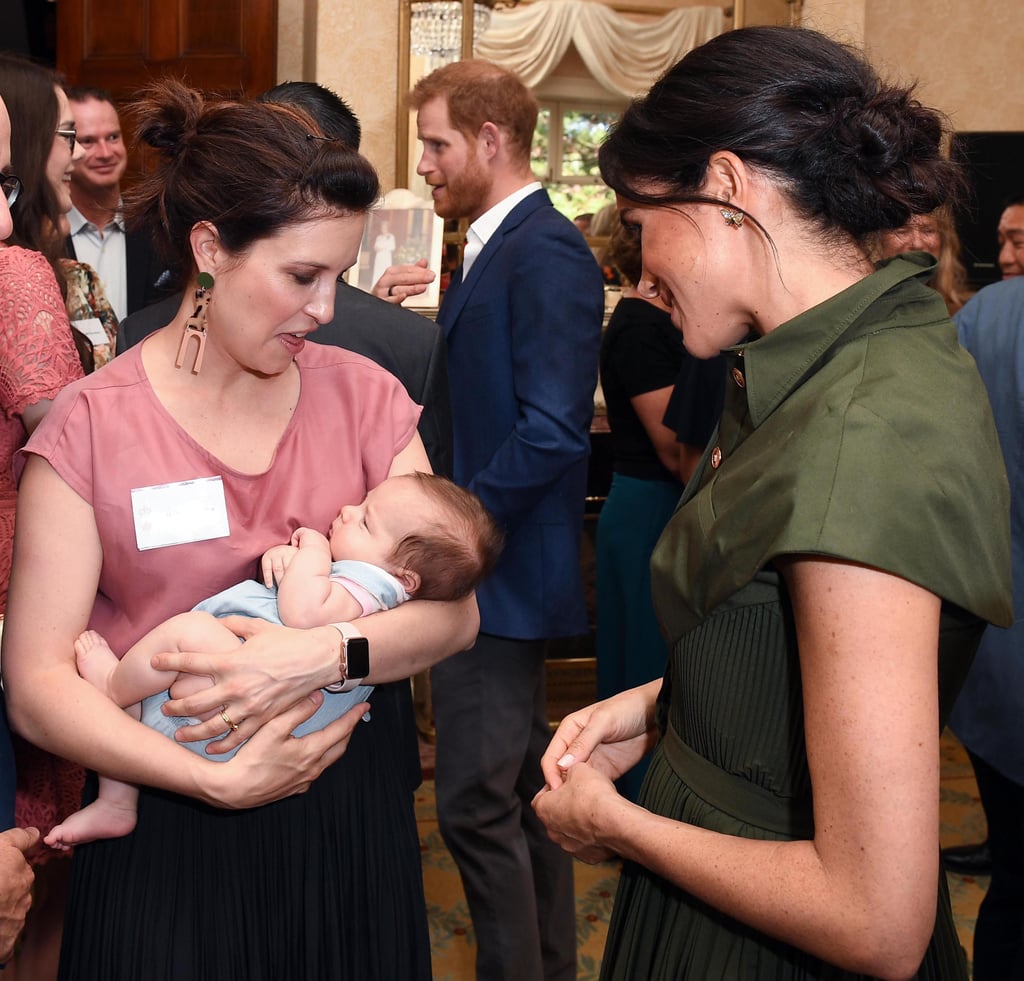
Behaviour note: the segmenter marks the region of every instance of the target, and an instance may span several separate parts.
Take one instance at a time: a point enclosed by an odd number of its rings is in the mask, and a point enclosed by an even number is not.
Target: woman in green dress
[[[533,803],[554,840],[583,860],[625,859],[602,970],[604,980],[967,978],[940,871],[938,834],[939,732],[987,622],[1010,623],[1008,494],[1000,450],[983,386],[929,280],[933,266],[923,254],[896,257],[876,271],[867,254],[871,237],[952,200],[960,174],[941,154],[942,120],[903,88],[882,82],[859,54],[810,30],[756,27],[726,33],[689,54],[628,109],[600,153],[603,177],[616,192],[623,220],[642,236],[645,287],[666,302],[691,354],[706,358],[725,351],[730,369],[723,419],[652,559],[653,596],[671,651],[666,676],[575,713],[562,722],[542,763],[548,784]],[[657,742],[638,804],[617,796],[613,781]]]

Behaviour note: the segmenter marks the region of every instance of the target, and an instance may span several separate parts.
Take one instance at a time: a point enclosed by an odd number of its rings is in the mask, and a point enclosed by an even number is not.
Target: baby
[[[287,545],[274,546],[262,557],[263,584],[249,579],[204,601],[191,611],[172,617],[143,636],[120,660],[97,632],[85,631],[74,643],[79,674],[118,704],[173,738],[175,730],[196,720],[164,716],[160,708],[169,698],[168,688],[177,681],[176,694],[179,698],[210,685],[206,678],[156,670],[149,664],[154,653],[189,651],[217,652],[236,649],[241,642],[217,617],[235,614],[254,616],[291,626],[305,628],[347,621],[400,604],[410,598],[452,601],[468,595],[492,569],[502,548],[502,534],[476,496],[439,476],[417,473],[391,477],[369,492],[362,504],[343,507],[326,535],[300,526]],[[75,844],[128,834],[135,828],[138,791],[134,785],[100,776],[98,798],[53,828],[44,840],[54,848],[65,850]],[[373,687],[361,685],[346,693],[325,691],[323,705],[294,732],[295,736],[319,729],[368,697]],[[210,740],[181,743],[201,754]],[[220,715],[231,729],[238,727],[224,709]]]

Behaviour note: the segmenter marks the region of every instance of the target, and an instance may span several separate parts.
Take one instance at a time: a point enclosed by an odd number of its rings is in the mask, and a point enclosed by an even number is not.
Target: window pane
[[[614,204],[614,195],[606,186],[599,184],[591,184],[585,185],[561,183],[549,183],[544,186],[548,192],[555,209],[571,220],[583,213],[595,214],[608,204]]]
[[[542,107],[539,112],[533,140],[531,155],[531,167],[535,176],[542,181],[550,177],[550,135],[551,109]]]
[[[599,147],[607,136],[612,124],[617,117],[617,113],[610,111],[592,111],[568,110],[562,114],[562,154],[561,177],[599,177],[597,155]]]

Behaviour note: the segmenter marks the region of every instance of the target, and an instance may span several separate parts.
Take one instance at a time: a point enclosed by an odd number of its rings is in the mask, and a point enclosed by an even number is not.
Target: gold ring
[[[239,727],[239,725],[233,722],[226,712],[226,708],[220,711],[221,718],[231,731],[236,731]]]

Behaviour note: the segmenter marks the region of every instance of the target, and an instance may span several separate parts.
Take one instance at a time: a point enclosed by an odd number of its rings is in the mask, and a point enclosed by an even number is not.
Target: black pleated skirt
[[[137,829],[128,837],[76,848],[59,974],[61,981],[390,981],[430,981],[430,954],[413,799],[417,764],[410,759],[411,722],[407,683],[377,688],[372,698],[372,721],[358,725],[345,756],[318,779],[307,794],[248,811],[219,811],[187,798],[145,788],[141,794]]]

